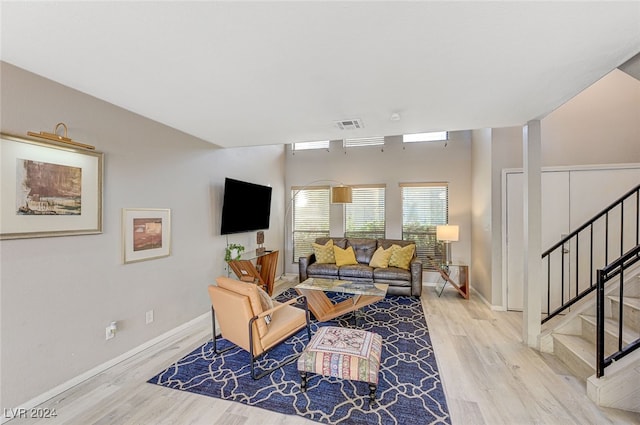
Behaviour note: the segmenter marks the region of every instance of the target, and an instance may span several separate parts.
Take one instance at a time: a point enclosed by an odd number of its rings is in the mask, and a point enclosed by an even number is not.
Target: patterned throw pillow
[[[386,250],[385,251],[381,245],[374,253],[370,262],[369,265],[374,268],[387,268],[389,265],[389,261],[392,255],[393,247],[391,247]]]
[[[392,249],[392,253],[389,262],[389,267],[396,267],[408,270],[409,266],[414,254],[415,247],[414,243],[403,247],[394,244],[390,249]]]
[[[312,243],[313,250],[316,258],[316,263],[321,264],[332,264],[336,263],[333,246],[334,248],[333,240],[331,239],[325,243],[327,244],[321,245],[316,243]]]
[[[356,259],[354,249],[350,246],[346,249],[342,249],[334,245],[334,250],[335,260],[337,266],[352,265],[357,265],[358,263]]]

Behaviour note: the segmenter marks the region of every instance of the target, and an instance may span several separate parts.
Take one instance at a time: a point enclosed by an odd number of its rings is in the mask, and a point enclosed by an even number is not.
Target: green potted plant
[[[240,259],[241,255],[241,254],[245,249],[245,247],[239,244],[237,244],[233,243],[226,246],[225,251],[225,261],[228,262],[228,261]]]

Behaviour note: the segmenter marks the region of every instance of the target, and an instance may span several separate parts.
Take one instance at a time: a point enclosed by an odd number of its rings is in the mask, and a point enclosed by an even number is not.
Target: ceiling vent
[[[336,121],[335,123],[338,128],[342,130],[346,130],[359,129],[364,127],[361,120],[359,119],[352,119],[348,120]]]

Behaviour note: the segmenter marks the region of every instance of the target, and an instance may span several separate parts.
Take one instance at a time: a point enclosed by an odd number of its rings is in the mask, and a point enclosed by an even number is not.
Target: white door
[[[570,218],[571,230],[577,229],[640,183],[640,168],[623,168],[604,170],[583,170],[571,171]],[[636,225],[631,223],[636,219],[635,198],[626,202],[624,212],[619,208],[611,210],[608,215],[608,228],[609,236],[606,251],[604,242],[606,231],[605,221],[601,220],[593,226],[593,269],[601,268],[619,257],[623,253],[635,246],[635,233]],[[570,283],[581,292],[595,282],[595,272],[590,275],[591,263],[585,259],[580,261],[579,266],[575,267],[575,255],[571,255],[571,267],[573,275]],[[578,248],[580,253],[588,253],[591,248],[591,231],[586,231],[579,234]],[[620,231],[623,218],[625,223],[621,247]],[[576,250],[576,243],[572,242],[571,250]],[[577,289],[573,288],[572,293]]]
[[[625,193],[640,183],[640,169],[636,165],[625,168],[555,171],[542,171],[542,250],[545,251],[565,236],[585,223]],[[523,175],[521,171],[506,174],[506,276],[507,310],[522,310],[523,306]],[[577,254],[589,252],[591,243],[589,234],[581,235],[577,245],[574,240],[564,248],[564,256],[559,249],[551,258],[550,272],[552,292],[551,310],[560,305],[563,278],[564,280],[564,301],[576,292],[576,283],[578,292],[584,291],[593,281],[593,276],[589,275],[590,264],[582,261],[577,268],[575,260]],[[607,253],[598,247],[597,240],[604,240],[606,229],[602,222],[594,226],[594,268],[600,268],[607,263],[606,254],[609,262],[619,257],[621,243],[619,238],[609,238]],[[628,227],[628,221],[635,219],[635,205],[631,201],[622,214],[620,209],[612,211],[609,216],[609,232],[619,232],[622,215]],[[627,231],[624,235],[622,251],[625,252],[635,245],[635,233]],[[545,284],[542,288],[542,310],[547,313],[547,288]],[[543,262],[543,274],[547,282],[547,263]],[[558,265],[564,262],[564,269]]]

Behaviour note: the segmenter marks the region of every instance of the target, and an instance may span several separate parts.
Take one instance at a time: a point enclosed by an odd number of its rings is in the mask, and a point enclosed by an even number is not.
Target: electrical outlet
[[[154,311],[152,310],[150,310],[146,312],[146,324],[150,324],[151,323],[154,321]]]
[[[114,338],[116,333],[117,327],[117,325],[115,321],[113,322],[111,322],[109,326],[106,327],[105,332],[105,339],[108,340]]]

